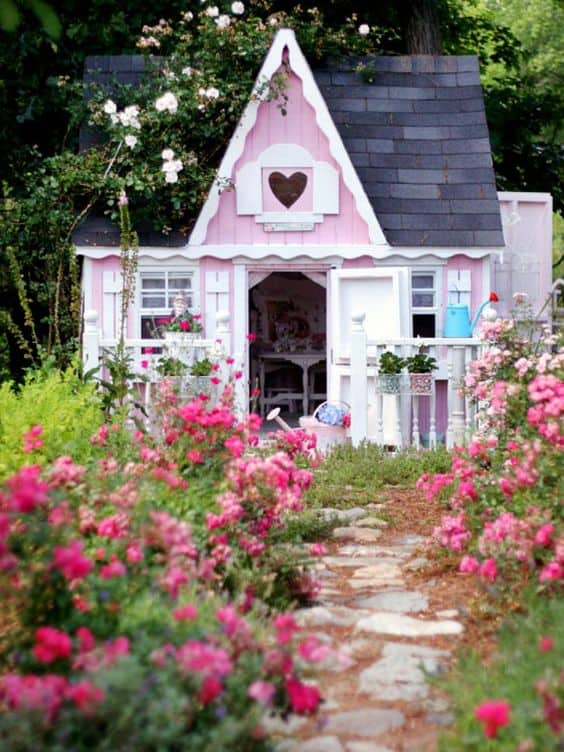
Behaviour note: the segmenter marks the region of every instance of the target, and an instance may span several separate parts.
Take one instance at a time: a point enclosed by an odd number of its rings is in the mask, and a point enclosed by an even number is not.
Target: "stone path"
[[[427,562],[417,551],[424,539],[416,535],[386,535],[386,545],[379,544],[387,523],[377,516],[383,505],[374,503],[365,509],[323,510],[325,516],[337,515],[343,524],[335,530],[336,544],[330,554],[318,560],[317,572],[323,583],[317,605],[297,611],[296,618],[306,634],[314,634],[319,640],[340,648],[349,660],[320,666],[315,678],[326,700],[318,716],[313,719],[292,716],[285,722],[267,720],[266,727],[277,735],[279,752],[429,752],[435,749],[440,726],[451,722],[447,704],[425,677],[444,671],[463,631],[457,609],[431,610],[433,581],[415,591],[407,588],[406,579],[411,571],[423,568]]]

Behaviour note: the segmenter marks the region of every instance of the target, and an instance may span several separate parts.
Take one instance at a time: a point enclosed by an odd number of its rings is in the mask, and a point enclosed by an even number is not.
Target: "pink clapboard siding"
[[[224,191],[220,198],[218,210],[208,226],[205,244],[305,244],[365,244],[370,242],[367,225],[357,212],[352,195],[339,175],[340,215],[325,215],[323,223],[315,225],[314,231],[265,232],[261,224],[256,224],[254,216],[237,216],[235,192],[231,190]],[[328,140],[317,125],[314,108],[303,98],[302,81],[292,72],[289,77],[286,92],[288,96],[287,113],[284,117],[275,102],[264,102],[260,105],[255,125],[247,136],[244,151],[234,167],[232,178],[243,164],[256,160],[264,150],[276,143],[287,143],[296,144],[308,150],[316,161],[326,161],[338,170],[338,165],[331,155]],[[292,209],[305,210],[309,198],[306,190],[299,206],[295,205]],[[269,199],[264,206],[269,209],[275,206],[277,211],[285,211],[280,202],[272,203]],[[289,176],[293,169],[283,169],[282,173]]]

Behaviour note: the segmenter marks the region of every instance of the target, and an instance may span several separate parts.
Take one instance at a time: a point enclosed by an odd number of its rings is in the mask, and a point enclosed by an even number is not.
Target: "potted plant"
[[[377,387],[380,392],[394,394],[398,394],[401,390],[401,373],[406,361],[402,357],[391,351],[385,351],[380,356],[378,366],[378,370]]]
[[[190,389],[196,393],[206,393],[209,391],[210,383],[210,377],[213,367],[213,363],[206,356],[205,358],[195,361],[190,368]]]
[[[435,358],[425,353],[421,346],[415,355],[408,356],[405,360],[405,364],[409,374],[411,392],[415,394],[430,394],[432,390],[432,371],[437,369],[437,363]]]

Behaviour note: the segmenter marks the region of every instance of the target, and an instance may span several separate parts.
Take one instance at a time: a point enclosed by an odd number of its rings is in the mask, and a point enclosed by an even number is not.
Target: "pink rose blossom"
[[[248,690],[248,696],[260,703],[264,705],[270,705],[276,692],[276,688],[272,683],[262,680],[258,680],[251,684]]]
[[[487,700],[478,705],[475,710],[475,718],[483,724],[484,729],[484,733],[487,738],[496,738],[498,729],[509,723],[511,706],[509,702],[505,700],[495,700]]]

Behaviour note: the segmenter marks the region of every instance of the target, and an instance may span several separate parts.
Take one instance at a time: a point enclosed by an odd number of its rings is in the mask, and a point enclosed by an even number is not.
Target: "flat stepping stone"
[[[388,579],[402,579],[402,574],[400,566],[396,561],[387,561],[381,560],[376,564],[360,567],[351,575],[355,579],[369,579],[374,578],[374,580],[385,581]]]
[[[390,612],[378,612],[360,619],[356,626],[356,631],[364,631],[408,637],[420,637],[440,635],[458,635],[464,630],[461,623],[452,620],[432,621],[425,621],[402,614]]]
[[[302,627],[315,627],[328,625],[339,626],[351,626],[357,623],[360,617],[366,615],[367,612],[338,606],[331,607],[321,606],[315,606],[310,608],[300,609],[294,612],[294,617],[298,625]]]
[[[306,741],[300,741],[290,746],[284,746],[280,752],[346,752],[338,737],[334,736],[319,736]]]
[[[369,543],[377,540],[382,536],[382,531],[369,528],[353,526],[343,527],[335,528],[332,533],[334,538],[338,540],[352,540],[361,543]]]
[[[455,618],[460,615],[458,609],[445,609],[436,612],[436,616],[441,619],[448,619]]]
[[[389,747],[385,747],[380,745],[369,742],[361,741],[350,741],[346,743],[346,752],[394,752]]]
[[[405,568],[410,571],[416,571],[426,567],[431,563],[427,558],[423,557],[417,557],[406,564]]]
[[[428,606],[428,599],[426,595],[416,591],[412,591],[391,590],[379,593],[375,595],[356,599],[354,604],[360,608],[377,609],[403,613],[423,611],[427,610]]]
[[[324,508],[317,510],[319,516],[326,520],[329,520],[335,518],[339,520],[348,522],[357,520],[367,516],[368,514],[366,509],[359,507],[353,507],[353,508],[342,510],[334,508]]]
[[[373,516],[369,516],[356,521],[355,525],[358,527],[367,527],[384,528],[388,527],[388,522],[382,519]]]
[[[425,680],[425,672],[432,673],[437,673],[440,667],[439,658],[449,655],[447,651],[439,650],[424,646],[388,643],[383,647],[382,658],[371,666],[360,673],[359,690],[377,699],[410,701],[427,698],[429,692],[429,688]]]
[[[339,554],[343,556],[372,557],[385,557],[402,558],[410,555],[402,548],[397,548],[392,546],[366,545],[348,544],[350,545],[344,545],[339,548]]]
[[[380,556],[366,557],[340,556],[330,556],[324,557],[324,561],[329,567],[338,568],[343,568],[365,566],[375,566],[385,562],[383,560]],[[392,564],[397,565],[397,561],[391,561]]]
[[[330,732],[372,737],[399,727],[405,722],[405,716],[400,711],[392,709],[373,709],[369,708],[339,713],[330,717],[325,727],[326,731]]]
[[[428,538],[415,534],[410,534],[403,536],[395,541],[396,545],[403,546],[416,546],[420,545],[425,542]]]

